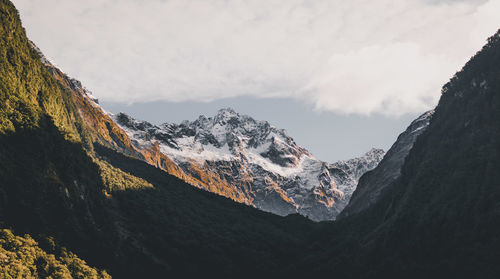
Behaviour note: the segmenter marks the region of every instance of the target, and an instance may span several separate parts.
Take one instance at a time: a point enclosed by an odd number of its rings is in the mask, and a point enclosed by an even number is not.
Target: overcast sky
[[[334,0],[330,1],[268,0],[238,1],[192,0],[14,0],[30,38],[39,46],[46,56],[68,74],[78,79],[104,103],[116,108],[125,108],[127,103],[132,111],[144,104],[176,102],[183,105],[204,102],[209,106],[233,99],[237,107],[244,100],[282,100],[282,106],[300,104],[307,108],[304,112],[321,117],[334,114],[337,120],[363,117],[392,120],[406,119],[433,107],[440,96],[440,88],[485,42],[500,26],[500,0],[460,1],[416,0]],[[393,137],[403,128],[400,123],[389,136]],[[348,151],[353,154],[359,153],[362,147]],[[255,114],[259,119],[258,107],[254,107]],[[385,146],[390,146],[393,140],[387,140]],[[327,146],[326,142],[318,147],[323,149]],[[165,122],[155,118],[149,121]]]

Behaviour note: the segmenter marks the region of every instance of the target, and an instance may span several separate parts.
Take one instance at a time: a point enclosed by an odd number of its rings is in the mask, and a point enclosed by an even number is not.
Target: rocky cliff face
[[[293,213],[299,213],[317,221],[324,220],[333,220],[346,204],[355,188],[359,177],[365,172],[375,167],[384,155],[382,150],[374,149],[357,159],[330,164],[318,160],[309,152],[295,143],[285,130],[279,129],[264,121],[258,121],[248,116],[237,113],[231,109],[222,109],[213,117],[200,116],[196,121],[185,121],[180,124],[167,123],[157,126],[144,121],[135,120],[123,113],[113,116],[114,120],[122,127],[133,140],[134,145],[140,148],[157,144],[162,153],[173,159],[184,171],[208,186],[200,186],[208,190],[229,197],[233,199],[279,215],[287,215]]]
[[[360,179],[356,189],[353,194],[351,199],[339,216],[339,219],[361,211],[373,204],[379,199],[381,192],[398,178],[401,174],[401,169],[407,156],[418,136],[423,133],[428,126],[434,112],[434,110],[430,110],[421,115],[411,123],[405,131],[399,135],[396,141],[388,151],[377,167],[363,175]]]

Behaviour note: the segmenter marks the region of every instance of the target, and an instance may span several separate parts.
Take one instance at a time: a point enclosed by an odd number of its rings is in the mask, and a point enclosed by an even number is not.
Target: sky
[[[391,117],[379,114],[369,115],[352,115],[340,114],[329,111],[315,111],[302,103],[291,99],[283,98],[267,98],[237,97],[226,99],[219,99],[208,103],[204,102],[189,101],[176,103],[163,101],[143,103],[137,103],[132,105],[110,102],[100,102],[105,109],[114,113],[124,112],[139,119],[146,119],[155,124],[160,124],[165,122],[178,123],[185,119],[194,120],[200,115],[213,116],[221,108],[230,107],[240,114],[249,115],[258,120],[265,120],[277,127],[285,129],[295,142],[309,150],[316,158],[332,163],[338,160],[345,160],[359,156],[373,148],[381,148],[387,151],[397,137],[418,114],[407,114],[396,117]]]
[[[360,155],[372,146],[388,148],[414,117],[436,105],[442,85],[500,28],[500,0],[349,0],[310,1],[298,0],[203,0],[14,0],[28,35],[52,62],[69,75],[78,79],[99,98],[104,108],[113,112],[126,111],[136,117],[156,123],[193,119],[200,114],[213,115],[218,108],[230,106],[257,119],[264,119],[281,128],[286,128],[294,139],[319,158],[329,161]]]

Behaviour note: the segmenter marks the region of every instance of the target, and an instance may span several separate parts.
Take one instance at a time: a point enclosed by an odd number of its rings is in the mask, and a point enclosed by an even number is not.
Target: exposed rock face
[[[363,156],[345,161],[338,161],[330,166],[329,170],[338,186],[339,190],[346,194],[345,195],[344,199],[338,201],[338,207],[344,209],[349,202],[353,193],[357,188],[359,179],[367,172],[375,168],[386,154],[382,149],[372,149]]]
[[[426,112],[413,121],[405,131],[399,135],[396,141],[388,151],[376,168],[366,173],[360,178],[356,189],[353,194],[351,199],[338,218],[342,218],[361,211],[373,204],[378,200],[382,191],[399,177],[401,173],[401,169],[405,159],[418,136],[425,131],[428,126],[434,112],[434,110]]]
[[[221,109],[213,119],[201,116],[194,122],[186,121],[180,124],[165,124],[158,126],[142,121],[135,120],[124,114],[118,114],[112,118],[99,106],[97,98],[77,80],[67,76],[50,62],[32,42],[30,46],[39,53],[41,60],[49,71],[69,93],[77,107],[92,141],[142,160],[182,179],[192,185],[275,214],[284,215],[299,213],[317,221],[324,220],[333,220],[346,204],[355,188],[360,175],[376,166],[383,156],[383,150],[373,150],[360,158],[334,164],[319,161],[305,149],[297,145],[285,131],[274,127],[265,121],[256,121],[250,117],[239,114],[230,109]]]
[[[200,116],[196,121],[185,121],[180,124],[167,123],[156,126],[144,121],[135,120],[123,113],[113,116],[115,120],[133,140],[134,145],[139,148],[158,143],[161,152],[171,158],[188,174],[201,181],[200,187],[269,212],[281,215],[286,215],[297,212],[314,220],[333,220],[346,204],[355,188],[360,175],[375,167],[383,156],[384,151],[375,149],[360,158],[331,164],[318,160],[309,152],[295,143],[285,130],[275,128],[266,121],[257,121],[247,115],[241,115],[230,109],[222,109],[213,117]]]

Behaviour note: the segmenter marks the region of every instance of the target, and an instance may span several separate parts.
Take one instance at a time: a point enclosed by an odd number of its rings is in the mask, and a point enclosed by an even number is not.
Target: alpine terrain
[[[418,117],[399,137],[387,154],[374,149],[361,158],[329,164],[317,160],[284,132],[263,121],[257,121],[228,109],[220,110],[215,117],[201,117],[195,121],[157,126],[119,114],[112,117],[103,111],[91,93],[46,60],[27,37],[16,9],[9,0],[0,1],[0,278],[202,278],[497,278],[500,273],[500,44],[500,29],[443,87],[437,108]],[[353,193],[350,202],[336,221],[314,222],[302,215],[318,220],[333,219]],[[282,214],[301,213],[279,216],[256,208]]]
[[[356,187],[359,177],[367,171],[373,169],[383,157],[385,151],[378,149],[372,149],[361,157],[331,164],[318,160],[309,152],[295,143],[285,130],[276,128],[265,121],[257,121],[248,116],[240,114],[229,108],[219,110],[214,117],[201,116],[195,121],[185,121],[180,124],[165,123],[158,126],[134,119],[123,113],[111,116],[130,137],[135,147],[142,149],[158,144],[160,151],[179,165],[185,173],[203,182],[209,187],[200,187],[213,192],[226,196],[240,202],[283,216],[294,213],[299,213],[315,221],[333,220],[346,205]]]
[[[359,177],[365,172],[374,168],[383,157],[385,151],[378,149],[372,149],[362,157],[330,164],[317,160],[305,149],[297,145],[285,131],[274,127],[265,121],[257,121],[248,116],[241,115],[230,109],[221,109],[215,117],[209,118],[202,116],[194,122],[185,121],[179,125],[173,124],[164,124],[158,127],[145,121],[138,121],[123,113],[113,115],[104,111],[100,106],[96,97],[77,80],[66,75],[46,58],[31,40],[30,45],[38,54],[42,62],[52,75],[70,91],[81,116],[90,127],[90,135],[99,143],[144,161],[182,179],[192,185],[266,211],[285,216],[289,214],[299,213],[315,221],[334,220],[347,203],[357,184]]]

